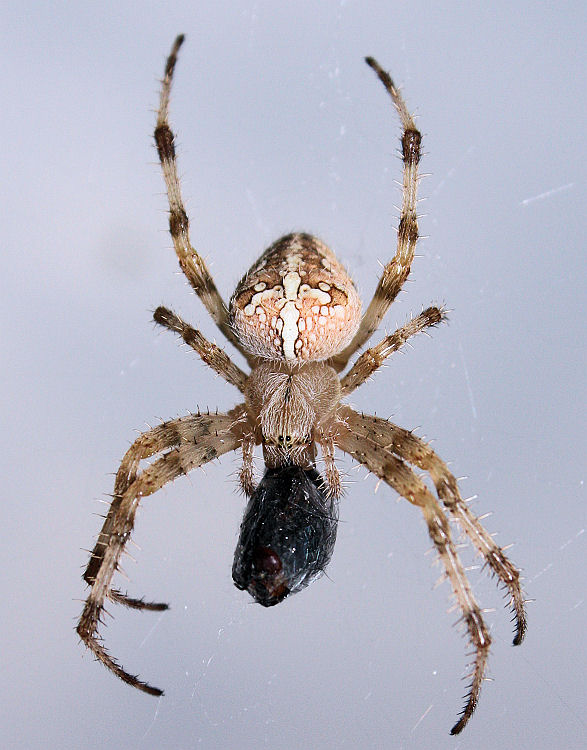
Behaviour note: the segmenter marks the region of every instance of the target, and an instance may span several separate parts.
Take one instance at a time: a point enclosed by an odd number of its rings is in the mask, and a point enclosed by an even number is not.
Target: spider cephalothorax
[[[194,414],[164,423],[141,435],[126,453],[116,476],[113,499],[83,577],[91,588],[76,632],[101,662],[128,684],[156,696],[163,692],[124,670],[107,652],[97,631],[106,599],[137,609],[162,611],[167,605],[133,598],[110,586],[132,529],[139,501],[174,479],[234,449],[242,452],[241,487],[249,498],[233,562],[233,581],[267,607],[300,590],[325,570],[335,543],[340,479],[335,463],[335,448],[343,450],[421,510],[462,616],[474,657],[466,704],[451,733],[461,732],[475,709],[484,677],[491,639],[453,543],[449,518],[464,533],[508,592],[515,623],[514,645],[525,637],[526,620],[519,573],[462,499],[455,477],[427,444],[410,432],[382,419],[358,413],[341,401],[376,372],[384,360],[415,334],[444,320],[444,310],[432,306],[363,353],[343,376],[339,375],[378,327],[409,274],[418,235],[416,208],[421,136],[390,76],[371,58],[365,58],[389,94],[402,123],[403,195],[396,253],[384,269],[371,303],[361,318],[361,303],[352,280],[331,250],[318,239],[302,232],[284,236],[268,248],[240,281],[227,309],[201,256],[190,244],[188,217],[184,209],[176,164],[174,137],[168,123],[169,94],[178,52],[184,37],[178,36],[167,62],[154,135],[168,193],[170,231],[181,269],[223,334],[247,360],[251,372],[245,373],[219,348],[169,310],[160,306],[154,313],[155,322],[179,334],[207,364],[243,394],[243,402],[226,414]],[[262,445],[265,475],[257,483],[253,470],[253,450]],[[436,491],[436,498],[411,467],[427,472]],[[325,466],[323,478],[315,468],[319,449]],[[144,459],[153,459],[140,472],[139,465]]]

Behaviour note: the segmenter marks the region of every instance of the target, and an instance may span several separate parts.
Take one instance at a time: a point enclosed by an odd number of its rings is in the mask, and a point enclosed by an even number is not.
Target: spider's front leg
[[[160,305],[155,311],[153,317],[156,323],[180,335],[186,344],[190,346],[198,353],[202,360],[229,383],[244,392],[248,375],[236,366],[221,348],[207,340],[200,331],[195,329],[170,310]]]
[[[140,436],[125,454],[115,480],[114,497],[83,577],[91,587],[77,629],[78,634],[86,645],[102,663],[125,682],[152,695],[162,695],[161,691],[127,672],[109,655],[98,632],[106,598],[136,609],[162,610],[168,607],[164,604],[150,603],[134,599],[110,587],[112,579],[119,566],[119,561],[133,528],[135,515],[141,498],[152,494],[169,482],[195,468],[239,447],[241,438],[244,407],[240,405],[227,414],[207,415],[192,415],[167,422]],[[139,462],[163,452],[162,456],[152,463],[139,474]]]
[[[169,123],[169,102],[174,71],[180,48],[184,41],[184,36],[180,35],[176,39],[166,63],[161,89],[159,106],[154,137],[167,191],[169,207],[169,228],[180,267],[192,287],[223,334],[245,357],[251,365],[255,359],[243,347],[228,322],[228,311],[204,260],[191,244],[189,228],[189,220],[183,201],[177,167],[175,144],[175,137]]]
[[[428,328],[439,324],[447,318],[446,311],[442,308],[431,306],[390,335],[386,336],[376,345],[366,350],[358,359],[351,368],[341,380],[342,392],[343,397],[347,396],[366,381],[372,374],[380,368],[386,358],[401,348],[411,337]]]
[[[345,348],[332,359],[332,365],[339,373],[343,370],[353,354],[363,346],[377,329],[390,306],[399,293],[409,274],[418,238],[417,206],[418,169],[421,156],[421,136],[400,92],[387,72],[373,58],[369,57],[364,60],[375,72],[387,91],[400,118],[403,131],[401,142],[402,146],[403,174],[402,204],[398,230],[396,251],[391,261],[386,264],[373,297],[353,339]]]
[[[487,663],[491,641],[487,628],[455,548],[447,519],[436,500],[418,476],[399,458],[389,450],[354,429],[349,418],[351,410],[347,407],[341,411],[337,442],[341,449],[365,466],[373,473],[388,484],[402,496],[421,509],[431,538],[443,565],[462,615],[461,621],[465,624],[475,655],[471,680],[460,719],[452,728],[451,734],[457,734],[462,731],[476,708]]]

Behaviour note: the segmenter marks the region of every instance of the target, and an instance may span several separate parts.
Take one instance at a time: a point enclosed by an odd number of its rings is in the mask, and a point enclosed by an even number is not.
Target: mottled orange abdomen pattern
[[[305,362],[328,359],[337,353],[351,340],[359,325],[361,314],[361,302],[351,279],[332,251],[318,239],[308,234],[297,233],[284,236],[268,248],[258,261],[241,280],[230,302],[230,323],[239,339],[254,355],[270,360],[283,360]]]

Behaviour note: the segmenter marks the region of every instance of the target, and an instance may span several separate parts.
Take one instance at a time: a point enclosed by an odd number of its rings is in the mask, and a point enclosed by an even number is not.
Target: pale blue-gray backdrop
[[[0,745],[9,748],[500,748],[579,748],[585,728],[584,352],[585,68],[583,3],[257,2],[23,2],[5,9],[2,30],[2,396],[2,628]],[[384,323],[390,330],[431,302],[444,302],[452,310],[450,324],[419,338],[352,399],[357,406],[419,430],[451,464],[478,513],[495,512],[485,522],[525,572],[530,613],[526,645],[512,649],[509,616],[493,583],[477,570],[470,574],[494,635],[490,673],[477,714],[461,738],[448,737],[464,691],[465,643],[452,624],[446,583],[436,591],[425,525],[415,509],[342,460],[348,486],[330,575],[279,607],[265,611],[232,586],[229,568],[244,501],[235,491],[236,458],[228,457],[148,499],[139,513],[132,556],[125,564],[131,592],[170,601],[173,609],[162,615],[111,610],[106,641],[125,666],[166,689],[166,697],[156,700],[124,686],[85,653],[73,630],[85,591],[80,578],[112,475],[136,430],[200,407],[229,409],[238,395],[168,334],[153,328],[150,310],[164,302],[213,338],[217,331],[179,274],[166,227],[165,200],[151,135],[163,60],[177,32],[187,33],[171,105],[193,235],[225,296],[261,250],[280,234],[296,229],[317,233],[347,262],[366,300],[374,289],[380,264],[394,252],[401,163],[397,156],[399,128],[384,91],[361,58],[374,54],[402,86],[424,134],[421,241],[410,282]]]

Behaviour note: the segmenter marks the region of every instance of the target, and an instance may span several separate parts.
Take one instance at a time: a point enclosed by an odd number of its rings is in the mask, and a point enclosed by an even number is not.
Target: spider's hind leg
[[[491,642],[488,630],[456,550],[448,521],[437,501],[419,477],[399,458],[388,448],[379,445],[356,429],[352,415],[361,416],[344,406],[340,414],[339,433],[336,441],[340,447],[422,511],[430,536],[445,570],[446,577],[450,582],[455,599],[462,613],[460,621],[465,625],[470,643],[474,649],[472,671],[463,709],[460,718],[451,730],[451,734],[457,734],[461,732],[474,712],[477,705],[485,673]]]
[[[417,316],[391,334],[386,336],[376,345],[364,351],[351,368],[341,380],[343,398],[347,396],[360,386],[380,368],[387,357],[400,349],[411,337],[428,328],[439,324],[447,319],[447,314],[443,307],[430,306]]]
[[[158,611],[167,609],[167,605],[133,598],[111,587],[112,578],[119,568],[119,560],[130,537],[139,503],[142,498],[152,494],[171,481],[239,446],[241,441],[239,422],[243,419],[244,407],[238,406],[228,414],[206,415],[193,415],[164,423],[139,437],[125,455],[116,476],[114,497],[84,575],[84,579],[91,587],[77,627],[78,634],[84,643],[103,664],[126,683],[152,695],[162,695],[162,690],[152,686],[126,671],[107,652],[98,631],[103,615],[106,598],[131,608]],[[150,458],[167,450],[140,473],[139,466],[141,460]]]
[[[479,554],[483,557],[486,567],[494,574],[509,593],[511,610],[514,616],[515,628],[513,644],[518,646],[523,641],[527,626],[524,597],[520,582],[520,572],[507,557],[471,510],[460,494],[457,481],[444,462],[426,443],[411,432],[383,419],[367,415],[360,415],[345,406],[340,412],[356,432],[385,450],[429,473],[439,498],[458,525],[465,533]]]
[[[164,611],[169,609],[169,605],[167,603],[159,602],[151,602],[145,601],[144,596],[139,599],[129,596],[116,589],[110,588],[107,595],[110,600],[132,609],[152,611]]]

